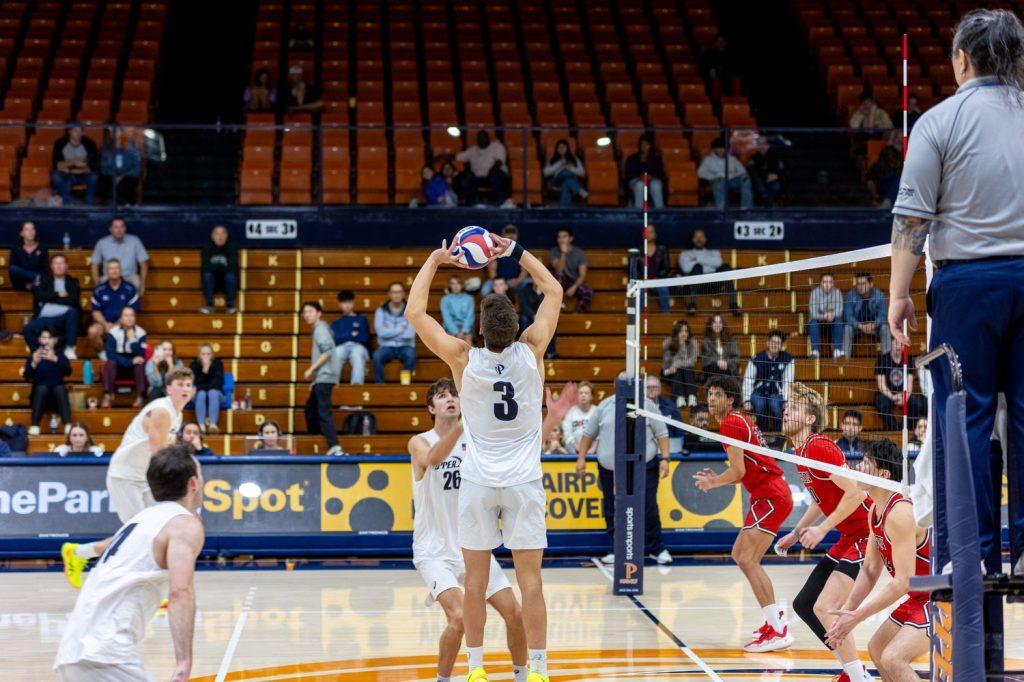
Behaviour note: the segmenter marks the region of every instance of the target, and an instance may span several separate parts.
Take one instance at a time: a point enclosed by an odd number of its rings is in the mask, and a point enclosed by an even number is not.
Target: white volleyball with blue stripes
[[[479,269],[484,268],[494,252],[495,246],[490,234],[486,228],[479,226],[465,226],[453,237],[453,243],[457,248],[455,253],[460,263],[471,269]]]

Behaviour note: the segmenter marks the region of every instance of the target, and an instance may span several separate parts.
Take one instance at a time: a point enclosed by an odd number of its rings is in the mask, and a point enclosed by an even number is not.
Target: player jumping
[[[744,573],[763,612],[765,621],[755,633],[755,638],[743,647],[744,651],[755,653],[781,650],[791,645],[794,639],[789,631],[782,606],[777,603],[771,579],[761,565],[761,560],[793,508],[792,495],[780,468],[773,458],[723,443],[730,467],[719,474],[708,467],[694,475],[696,486],[704,492],[720,487],[741,483],[751,497],[744,525],[732,547],[732,558]],[[720,433],[724,436],[755,445],[766,447],[761,434],[753,419],[736,408],[741,402],[741,387],[736,377],[714,374],[708,381],[707,392],[709,411],[720,424]]]
[[[124,523],[144,509],[153,506],[155,502],[146,478],[147,468],[153,454],[173,440],[181,426],[182,411],[193,395],[193,372],[187,368],[176,368],[169,372],[166,379],[166,397],[151,401],[133,418],[109,464],[106,480],[108,492],[120,520]],[[82,573],[89,560],[102,555],[112,538],[107,538],[96,542],[79,544],[67,542],[62,545],[61,552],[65,574],[73,587],[80,588],[82,584]]]
[[[203,525],[197,515],[202,502],[203,482],[200,465],[185,445],[164,447],[147,460],[148,491],[155,503],[128,518],[109,544],[80,593],[61,640],[54,665],[62,682],[145,682],[154,680],[138,656],[137,645],[144,637],[147,623],[165,595],[169,596],[168,616],[176,663],[171,682],[188,682],[192,666],[192,647],[196,613],[194,582],[195,563],[204,541]]]
[[[488,679],[483,666],[483,639],[486,616],[486,596],[493,550],[501,544],[511,550],[523,601],[522,607],[530,664],[529,682],[547,682],[547,614],[542,585],[541,568],[543,551],[547,544],[545,519],[546,505],[540,458],[542,439],[543,355],[556,329],[562,300],[562,287],[541,262],[515,242],[491,234],[496,246],[494,258],[505,255],[520,262],[544,296],[533,323],[519,335],[519,317],[509,298],[494,293],[481,301],[480,328],[485,348],[472,348],[467,342],[447,334],[441,325],[427,313],[430,285],[440,264],[459,265],[454,248],[443,246],[431,254],[418,273],[410,290],[406,315],[421,340],[450,367],[462,404],[464,437],[468,449],[462,464],[459,500],[459,539],[466,568],[464,616],[470,672],[466,682],[482,682]]]
[[[798,472],[813,502],[792,531],[778,540],[775,548],[784,553],[798,541],[807,549],[814,550],[830,530],[837,529],[841,536],[816,566],[793,603],[794,609],[815,634],[834,654],[843,668],[833,682],[861,682],[873,679],[859,660],[854,637],[848,636],[834,648],[826,638],[826,631],[837,617],[832,613],[841,608],[850,594],[865,557],[869,532],[867,515],[869,504],[864,493],[853,479],[798,465]],[[824,400],[817,392],[799,382],[791,385],[789,399],[784,410],[782,430],[794,442],[798,456],[841,467],[847,466],[844,454],[832,441],[819,433],[828,425]],[[813,526],[824,514],[825,520]]]
[[[878,629],[868,644],[870,655],[884,680],[896,682],[912,682],[920,679],[910,663],[930,649],[929,632],[931,621],[929,593],[908,592],[910,576],[930,575],[930,530],[916,526],[911,499],[880,487],[861,484],[874,503],[871,510],[871,536],[864,565],[844,606],[833,614],[837,616],[827,634],[828,640],[834,645],[842,642],[859,623],[890,606],[902,597],[908,596]],[[898,481],[902,473],[903,456],[897,445],[887,439],[870,442],[858,470],[867,474]],[[881,589],[871,594],[884,566],[893,580]]]

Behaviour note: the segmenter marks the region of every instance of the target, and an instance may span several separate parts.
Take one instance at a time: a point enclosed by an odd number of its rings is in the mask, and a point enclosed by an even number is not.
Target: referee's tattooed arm
[[[925,242],[930,230],[930,221],[914,216],[907,216],[896,214],[893,220],[891,243],[894,250],[901,250],[910,252],[919,257],[923,252]]]

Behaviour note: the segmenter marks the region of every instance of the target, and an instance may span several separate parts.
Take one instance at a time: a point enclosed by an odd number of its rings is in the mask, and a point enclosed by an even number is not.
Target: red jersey
[[[834,512],[843,497],[843,490],[831,480],[830,474],[798,464],[797,469],[807,490],[826,516]],[[795,454],[812,460],[842,467],[847,466],[844,454],[831,440],[820,434],[812,434],[804,444],[796,449]],[[867,537],[869,533],[868,526],[868,512],[870,508],[870,501],[867,497],[864,502],[835,527],[841,534],[848,534],[858,537]]]
[[[752,497],[760,497],[762,492],[776,490],[779,482],[783,482],[783,473],[773,457],[744,450],[745,470],[741,483]],[[756,424],[751,418],[738,411],[731,411],[723,421],[720,428],[721,435],[762,447],[766,447],[763,437]],[[723,448],[727,453],[729,445],[723,444]]]
[[[876,505],[871,518],[871,527],[877,547],[891,576],[895,577],[895,572],[892,554],[893,548],[885,529],[887,518],[889,513],[897,503],[912,501],[899,493],[895,493],[881,512],[879,518],[874,518],[879,511]],[[931,571],[930,556],[930,528],[916,549],[916,563],[914,575],[919,576],[929,575]],[[909,592],[910,598],[930,599],[930,594],[922,592]]]

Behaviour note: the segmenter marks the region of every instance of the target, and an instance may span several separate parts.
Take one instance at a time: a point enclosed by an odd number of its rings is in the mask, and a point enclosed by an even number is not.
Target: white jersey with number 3
[[[467,448],[464,433],[456,443],[448,457],[442,462],[426,469],[422,478],[418,480],[413,479],[414,516],[413,557],[414,564],[425,559],[442,559],[461,562],[462,556],[458,533],[458,499],[461,480],[460,470]],[[432,448],[441,438],[434,429],[419,434]]]
[[[541,447],[543,384],[535,354],[529,346],[521,342],[515,342],[499,354],[483,348],[470,348],[468,363],[463,373],[460,394],[464,430],[467,443],[467,455],[462,465],[462,478],[482,486],[503,488],[537,480],[542,477],[540,457]]]

